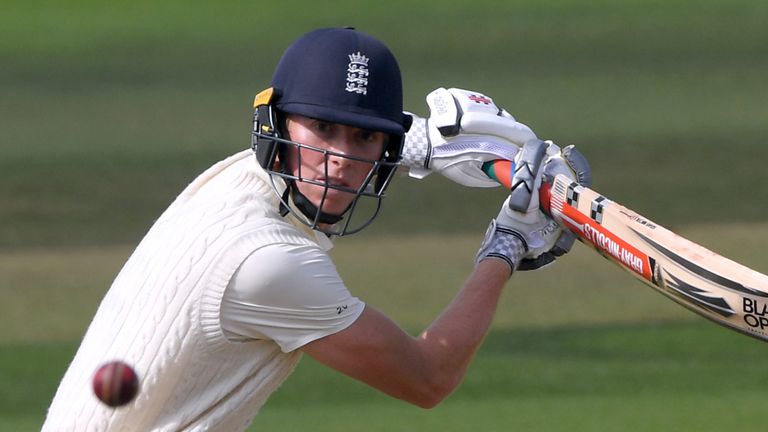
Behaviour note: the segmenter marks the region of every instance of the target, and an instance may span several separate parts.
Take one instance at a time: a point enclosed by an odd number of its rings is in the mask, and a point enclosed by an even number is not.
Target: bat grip
[[[488,177],[496,181],[508,189],[512,189],[511,181],[514,173],[514,163],[507,160],[499,159],[483,163],[482,169]],[[541,186],[539,192],[540,205],[542,210],[549,215],[551,215],[550,207],[551,203],[551,183],[544,181]]]

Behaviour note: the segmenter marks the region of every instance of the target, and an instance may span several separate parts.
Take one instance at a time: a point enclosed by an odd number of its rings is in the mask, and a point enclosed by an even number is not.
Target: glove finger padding
[[[463,115],[461,119],[461,134],[486,135],[498,136],[519,146],[528,141],[536,138],[534,132],[526,125],[517,121],[503,109],[499,115],[490,115],[487,113],[478,113],[470,112]]]
[[[536,137],[527,126],[517,122],[513,116],[496,105],[490,97],[478,92],[454,88],[438,88],[427,95],[426,100],[430,110],[430,122],[443,137],[449,137],[458,135],[462,133],[469,134],[494,135],[504,138],[522,145],[526,141]]]
[[[521,260],[517,269],[519,271],[531,271],[540,269],[548,266],[554,263],[557,258],[569,252],[575,242],[576,236],[569,231],[564,230],[557,239],[554,246],[547,252],[543,253],[536,258],[526,258]]]
[[[538,193],[543,177],[542,168],[544,167],[545,157],[547,153],[548,143],[535,139],[525,143],[523,147],[514,160],[514,170],[511,182],[511,189],[509,203],[510,208],[515,211],[522,212],[530,212],[538,209],[539,205]]]
[[[565,147],[562,152],[563,158],[576,175],[576,181],[581,185],[587,187],[592,186],[592,173],[591,168],[585,156],[580,151],[576,149],[574,145],[570,145]]]
[[[555,257],[559,257],[569,252],[574,244],[576,239],[576,235],[569,231],[563,230],[562,234],[560,235],[552,249],[550,251]]]
[[[482,167],[485,162],[498,159],[513,160],[519,152],[519,148],[513,144],[496,136],[476,136],[460,135],[449,140],[443,145],[433,148],[430,161],[431,166],[440,166],[440,173],[455,182],[468,187],[499,187],[498,183],[490,178],[478,167]]]
[[[429,126],[426,119],[416,118],[407,135],[403,153],[403,164],[409,168],[409,175],[414,178],[422,179],[436,170],[446,177],[462,185],[470,187],[499,187],[498,183],[487,176],[480,167],[489,160],[514,160],[519,150],[518,146],[502,138],[491,135],[461,135],[451,138],[437,146],[432,146],[433,140],[429,138],[430,134],[427,130]]]
[[[424,178],[432,172],[439,172],[446,177],[462,185],[473,187],[498,187],[497,183],[486,176],[482,169],[483,163],[498,159],[513,160],[522,144],[537,137],[528,126],[518,122],[506,111],[497,107],[491,98],[481,93],[459,89],[437,88],[426,97],[431,113],[429,120],[416,118],[405,138],[402,163],[409,168],[409,175],[416,178]]]
[[[562,174],[585,186],[591,185],[592,180],[591,169],[585,157],[572,145],[561,149],[551,141],[547,141],[547,158],[544,164],[544,176],[549,182],[558,174]],[[518,270],[536,270],[552,264],[556,258],[568,253],[574,244],[576,237],[571,231],[563,230],[551,249],[534,258],[524,258],[518,266]]]
[[[565,175],[581,185],[589,187],[592,183],[592,175],[590,166],[585,156],[574,146],[570,145],[560,150],[559,147],[550,141],[546,141],[549,144],[548,157],[545,163],[544,175],[548,181],[552,181],[557,174],[561,174]]]
[[[430,110],[429,122],[443,139],[447,140],[451,137],[461,135],[490,135],[499,137],[521,147],[526,142],[537,137],[535,133],[526,125],[517,121],[510,113],[498,107],[490,97],[478,92],[454,88],[438,88],[427,95],[426,100]]]

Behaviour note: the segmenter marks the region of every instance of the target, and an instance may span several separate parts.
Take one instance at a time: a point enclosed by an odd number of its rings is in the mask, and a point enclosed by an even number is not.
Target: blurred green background
[[[768,240],[766,173],[768,122],[768,3],[754,0],[576,1],[561,0],[332,2],[70,1],[7,0],[0,9],[0,308],[0,431],[38,430],[57,384],[100,299],[134,245],[175,195],[205,167],[249,145],[252,97],[267,85],[282,50],[300,34],[318,27],[353,25],[384,40],[399,58],[404,77],[407,109],[425,115],[424,94],[439,86],[474,89],[486,93],[538,133],[563,145],[576,143],[592,164],[596,189],[661,224],[760,271],[768,272],[763,246]],[[631,279],[581,246],[549,270],[513,277],[493,329],[462,387],[440,407],[426,412],[378,394],[307,359],[258,415],[252,430],[545,430],[757,430],[764,422],[767,349],[762,344],[699,319]],[[418,182],[403,176],[396,179],[379,220],[366,233],[336,242],[335,258],[353,293],[383,310],[413,333],[428,325],[464,280],[483,230],[503,199],[503,191],[465,189],[433,176]]]

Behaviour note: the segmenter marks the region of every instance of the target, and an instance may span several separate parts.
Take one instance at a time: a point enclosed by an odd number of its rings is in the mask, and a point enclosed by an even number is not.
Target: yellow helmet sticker
[[[268,105],[272,98],[274,93],[274,89],[270,87],[262,91],[255,96],[253,107],[255,108],[262,105]]]

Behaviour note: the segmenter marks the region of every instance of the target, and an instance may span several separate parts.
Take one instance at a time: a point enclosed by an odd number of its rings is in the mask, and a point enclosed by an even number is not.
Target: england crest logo
[[[349,92],[365,95],[367,94],[367,88],[369,72],[368,67],[369,58],[362,54],[359,52],[348,55],[349,61],[347,72],[346,86],[345,90]]]

